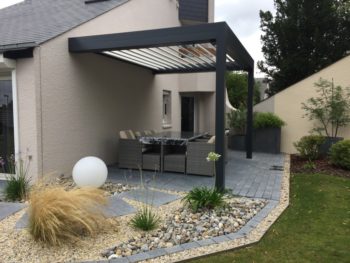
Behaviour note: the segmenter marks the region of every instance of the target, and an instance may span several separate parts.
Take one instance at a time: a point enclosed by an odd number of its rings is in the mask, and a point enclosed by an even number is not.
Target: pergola
[[[216,138],[215,151],[222,156],[217,163],[216,170],[215,186],[221,190],[225,188],[225,164],[224,160],[225,148],[224,144],[225,128],[225,72],[237,70],[248,72],[247,130],[246,135],[246,155],[248,159],[252,159],[252,140],[254,65],[254,61],[236,36],[225,22],[206,24],[132,32],[69,38],[69,52],[74,53],[94,53],[107,56],[151,70],[155,74],[210,72],[216,72],[216,111],[215,132]]]

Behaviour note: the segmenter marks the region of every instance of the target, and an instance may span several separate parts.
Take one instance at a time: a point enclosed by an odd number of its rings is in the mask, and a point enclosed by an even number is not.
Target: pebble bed
[[[128,256],[161,248],[168,248],[173,246],[201,240],[236,232],[248,222],[253,217],[267,204],[267,200],[244,198],[229,198],[225,207],[211,211],[207,210],[199,211],[195,213],[187,207],[181,207],[166,216],[158,230],[151,233],[142,233],[138,239],[130,238],[127,242],[123,242],[114,247],[103,252],[102,256],[109,259]]]

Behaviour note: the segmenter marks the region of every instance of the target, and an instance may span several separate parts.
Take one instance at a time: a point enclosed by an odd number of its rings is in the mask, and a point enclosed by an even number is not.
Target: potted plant
[[[285,124],[285,122],[275,114],[268,112],[256,112],[254,115],[254,125],[253,147],[254,151],[258,152],[273,153],[280,153],[281,135],[281,129]]]
[[[329,81],[321,78],[318,82],[314,84],[316,88],[316,92],[320,95],[317,97],[308,99],[306,103],[302,103],[302,107],[307,113],[303,116],[308,118],[311,121],[316,121],[313,131],[325,136],[325,141],[322,145],[320,151],[322,155],[327,155],[332,145],[343,139],[344,138],[338,137],[339,128],[346,126],[350,123],[350,88],[344,88],[340,86],[335,86],[333,80]]]
[[[228,145],[229,149],[241,151],[245,151],[245,139],[246,129],[247,111],[243,108],[235,110],[233,110],[227,114],[229,129],[230,127],[230,131],[228,139]]]

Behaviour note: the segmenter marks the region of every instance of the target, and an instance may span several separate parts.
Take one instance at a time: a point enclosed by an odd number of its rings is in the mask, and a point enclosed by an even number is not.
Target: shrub
[[[197,187],[193,189],[183,198],[183,202],[185,202],[192,210],[196,212],[201,209],[213,209],[225,205],[224,194],[224,193],[216,189],[217,188],[210,189],[206,187]]]
[[[106,205],[106,198],[101,190],[89,188],[84,188],[67,191],[60,187],[54,187],[43,189],[34,189],[30,195],[29,218],[29,230],[34,239],[52,245],[60,245],[65,242],[77,241],[80,236],[92,236],[96,234],[105,226],[106,220],[103,214],[101,205]]]
[[[339,142],[338,142],[331,147],[330,152],[331,163],[335,165],[345,169],[350,170],[350,140],[344,140]]]
[[[325,142],[325,137],[318,135],[308,135],[310,136],[305,136],[301,138],[298,142],[294,143],[294,145],[298,152],[301,157],[307,159],[311,161],[318,159],[320,155],[320,149],[321,145]]]
[[[154,212],[152,211],[151,207],[147,206],[143,206],[142,208],[138,210],[138,211],[132,219],[131,224],[134,228],[139,229],[145,231],[150,231],[155,229],[158,227],[160,220],[159,216]]]
[[[316,88],[316,92],[318,93],[318,97],[309,98],[306,103],[302,103],[302,107],[306,112],[305,117],[312,121],[316,120],[316,126],[313,130],[321,134],[324,133],[328,137],[337,137],[338,133],[340,127],[346,127],[350,122],[350,87],[344,88],[341,86],[335,86],[333,82],[321,78],[318,82],[314,84]]]
[[[23,160],[21,158],[17,163],[13,160],[9,160],[8,167],[9,165],[9,174],[6,178],[6,183],[4,191],[5,193],[5,198],[10,201],[18,201],[25,200],[27,197],[29,190],[29,186],[30,180],[27,175],[28,171],[29,163],[27,163]]]
[[[283,120],[273,113],[269,112],[256,112],[254,115],[254,127],[255,129],[270,128],[280,128],[285,125],[285,122]]]
[[[247,111],[244,109],[238,109],[236,110],[231,110],[231,112],[229,113],[227,113],[228,122],[230,129],[232,129],[236,134],[241,135],[245,134],[246,133],[246,129]]]

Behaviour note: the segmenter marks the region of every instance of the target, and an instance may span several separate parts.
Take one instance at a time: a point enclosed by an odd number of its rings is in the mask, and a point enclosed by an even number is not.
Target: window
[[[165,91],[164,89],[163,94],[163,111],[162,126],[166,128],[171,126],[171,92],[169,91]]]

